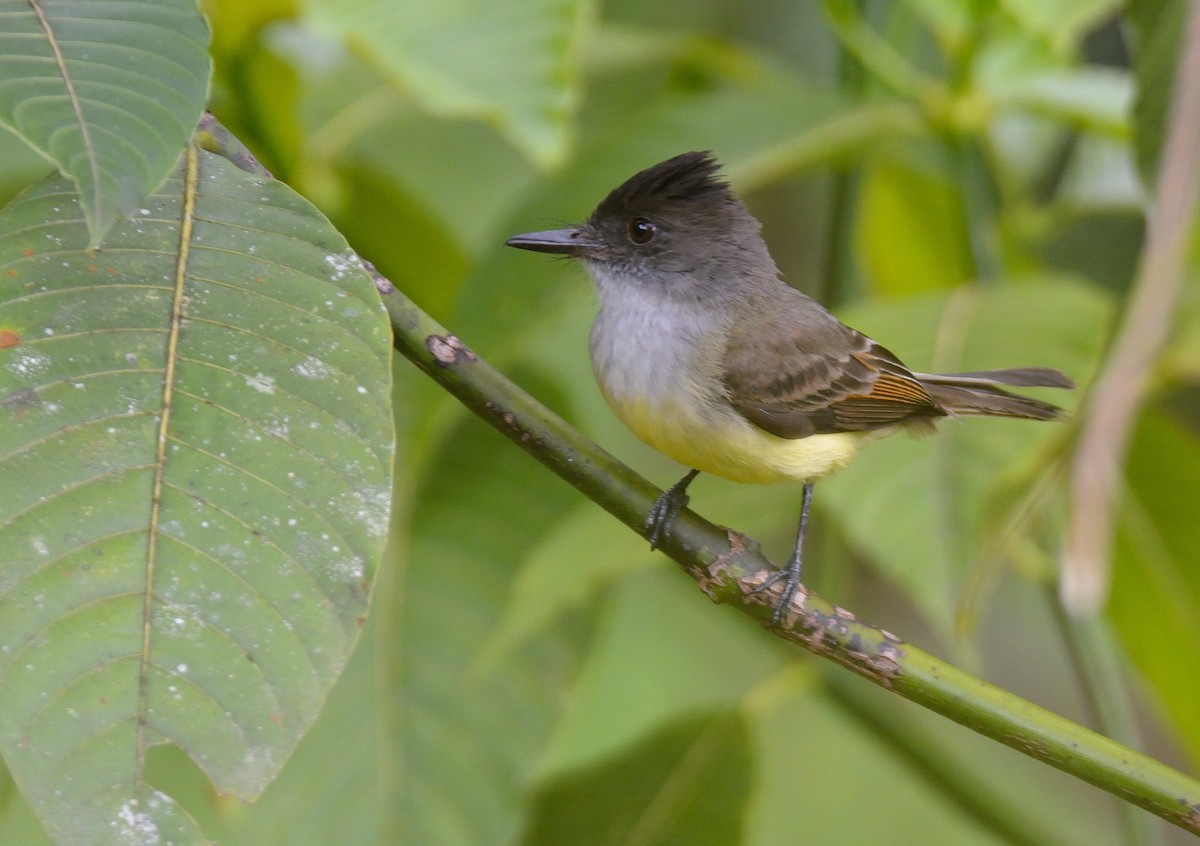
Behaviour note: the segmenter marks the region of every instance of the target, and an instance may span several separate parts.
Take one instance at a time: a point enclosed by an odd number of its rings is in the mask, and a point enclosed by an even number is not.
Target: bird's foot
[[[783,568],[775,572],[753,590],[752,594],[766,591],[778,583],[783,582],[783,588],[775,604],[772,619],[772,625],[776,626],[780,624],[786,612],[792,605],[793,600],[801,585],[801,560],[799,554],[794,554]]]
[[[680,480],[662,493],[656,500],[649,513],[645,522],[651,549],[657,549],[667,537],[680,510],[688,504],[689,500],[686,490],[699,471],[693,470]]]

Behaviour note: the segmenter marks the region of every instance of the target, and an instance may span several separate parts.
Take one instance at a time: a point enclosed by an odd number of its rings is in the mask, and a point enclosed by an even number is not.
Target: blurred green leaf
[[[775,685],[758,695],[751,705],[749,719],[757,773],[755,794],[748,810],[744,842],[752,846],[766,846],[794,841],[798,827],[805,831],[805,842],[915,844],[920,843],[1005,844],[956,812],[910,772],[898,778],[903,769],[890,750],[824,696],[810,679],[797,672],[780,677]],[[863,797],[870,797],[870,813],[863,813]]]
[[[1068,52],[1086,32],[1117,11],[1120,6],[1119,0],[1059,0],[1049,3],[1038,0],[1001,0],[1001,4],[1019,23],[1029,33],[1044,39],[1060,52]]]
[[[716,610],[685,576],[664,560],[664,566],[649,569],[622,580],[596,598],[601,611],[585,662],[573,687],[571,705],[558,724],[552,742],[538,768],[543,780],[597,765],[675,723],[738,704],[756,684],[770,677],[793,654],[781,642],[746,624],[742,616],[728,609]]]
[[[300,127],[297,103],[306,87],[295,66],[274,49],[275,37],[280,31],[295,31],[284,23],[274,23],[255,33],[259,38],[253,41],[247,33],[243,42],[223,44],[225,49],[242,49],[237,53],[223,57],[214,46],[217,70],[208,107],[210,112],[220,115],[222,124],[239,138],[253,139],[255,155],[275,177],[290,184],[329,214],[331,209],[321,202],[322,198],[301,181],[302,165],[314,155],[315,140]]]
[[[51,846],[51,842],[45,831],[20,793],[7,771],[0,766],[0,829],[6,842],[21,844],[21,846]]]
[[[482,846],[510,843],[522,822],[521,792],[551,736],[578,660],[578,636],[591,619],[586,612],[487,664],[478,659],[496,632],[519,561],[573,504],[566,485],[460,407],[449,407],[429,442],[420,447],[407,518],[407,551],[396,580],[375,598],[375,612],[389,623],[378,653],[382,753],[389,776],[382,785],[384,819],[380,842]],[[539,393],[553,395],[543,384]]]
[[[1172,376],[1193,383],[1200,381],[1200,284],[1185,285],[1181,290],[1176,311],[1177,329],[1171,342],[1164,355],[1164,365]]]
[[[0,490],[0,542],[8,552],[0,573],[0,625],[9,635],[0,666],[0,744],[22,789],[56,839],[73,843],[125,843],[133,830],[156,831],[183,844],[202,840],[173,799],[143,782],[142,759],[148,746],[170,741],[184,748],[222,791],[254,798],[273,777],[316,714],[354,643],[390,515],[392,430],[389,406],[390,331],[371,278],[320,214],[282,184],[238,171],[225,160],[197,151],[194,171],[185,164],[133,219],[113,227],[103,253],[92,252],[73,189],[57,175],[26,191],[0,214],[0,318],[8,342],[0,352],[0,469],[24,483]]]
[[[1155,693],[1189,752],[1194,767],[1200,767],[1200,727],[1195,719],[1200,710],[1200,644],[1194,634],[1200,630],[1200,536],[1195,529],[1195,491],[1200,472],[1200,444],[1194,430],[1186,429],[1158,410],[1146,413],[1133,439],[1126,467],[1127,484],[1115,550],[1113,589],[1108,610],[1123,644]]]
[[[415,233],[403,231],[404,222],[388,215],[362,214],[355,201],[371,189],[372,178],[382,192],[400,195],[393,200],[409,206],[412,214],[427,216],[426,226],[436,226],[472,267],[480,252],[488,256],[501,248],[504,237],[499,227],[539,173],[491,128],[466,120],[433,119],[410,111],[381,122],[358,137],[347,152],[348,163],[341,169],[350,179],[351,198],[345,209],[347,216],[354,215],[356,227],[372,226],[377,230],[376,241],[393,240],[389,246],[380,245],[382,258],[392,254],[397,261],[437,261],[444,250],[422,242]],[[438,296],[444,289],[439,279],[418,279],[419,274],[401,268],[400,273],[409,278],[405,290],[414,296]],[[394,148],[395,138],[404,138],[403,155]],[[412,258],[417,251],[430,253],[430,258]],[[453,301],[459,291],[452,287],[446,299]],[[454,178],[446,178],[451,168]]]
[[[213,34],[212,52],[222,60],[236,61],[235,57],[246,52],[249,45],[259,37],[263,28],[274,22],[294,18],[298,12],[297,0],[257,0],[253,3],[246,3],[241,0],[199,0],[200,7],[208,17],[220,22]]]
[[[805,843],[887,843],[896,846],[935,844],[1043,845],[1050,846],[1117,844],[1116,829],[1087,788],[968,731],[848,676],[832,686],[795,664],[755,691],[742,712],[749,728],[755,769],[754,787],[741,843],[756,846],[796,842],[800,830]],[[892,715],[884,724],[869,717],[871,711]],[[1037,801],[1045,794],[1055,798],[1047,807]],[[977,806],[989,806],[983,815]]]
[[[1005,73],[1003,82],[997,82],[989,91],[1001,106],[1019,108],[1056,118],[1063,124],[1122,139],[1130,135],[1130,112],[1135,94],[1131,76],[1127,71],[1113,68],[1077,67],[1049,70],[1035,74]]]
[[[908,100],[928,100],[931,94],[936,98],[943,93],[938,80],[917,63],[901,44],[895,44],[877,29],[874,21],[869,19],[869,10],[855,0],[823,0],[822,7],[827,21],[849,57],[853,57],[879,88]],[[906,22],[906,16],[897,16],[888,21],[894,26]]]
[[[164,181],[192,133],[204,107],[209,78],[208,29],[193,0],[129,0],[52,2],[0,1],[0,123],[10,128],[73,180],[78,189],[92,247],[98,244],[116,221],[135,212],[144,197]]]
[[[877,156],[864,172],[860,189],[860,211],[856,221],[856,252],[871,291],[894,296],[933,289],[954,287],[974,277],[974,270],[962,197],[957,186],[940,175],[890,156]]]
[[[1062,437],[1061,425],[1015,420],[969,419],[944,421],[936,435],[918,440],[901,434],[867,446],[847,470],[817,485],[814,503],[834,515],[850,542],[905,591],[938,628],[949,633],[965,575],[976,565],[982,543],[981,522],[989,498],[1013,479],[1032,479],[1044,471],[1049,449]],[[1002,287],[960,289],[951,294],[930,294],[879,303],[866,303],[843,311],[840,317],[888,347],[912,368],[930,373],[1032,365],[1058,367],[1084,384],[1097,365],[1111,312],[1111,302],[1101,291],[1067,280],[1048,277]],[[1045,392],[1044,397],[1070,407],[1078,397],[1060,392]]]
[[[495,125],[534,161],[546,168],[563,162],[573,142],[572,121],[581,93],[578,63],[579,43],[589,29],[592,10],[587,0],[525,0],[509,3],[473,2],[447,3],[436,0],[409,0],[403,3],[378,0],[305,0],[304,6],[314,24],[345,37],[432,113],[451,116],[469,116]]]
[[[1134,168],[1130,145],[1094,136],[1086,135],[1079,138],[1070,161],[1062,175],[1057,200],[1077,209],[1092,211],[1110,209],[1140,210],[1144,207],[1145,193]]]
[[[526,556],[514,582],[508,607],[499,633],[486,647],[481,659],[483,668],[490,669],[496,660],[517,646],[539,636],[559,624],[564,614],[583,613],[588,603],[595,601],[617,579],[646,567],[670,567],[669,562],[651,552],[644,539],[619,527],[608,514],[589,502],[581,504],[555,523],[547,537]],[[564,574],[564,562],[569,562],[569,573]],[[603,544],[596,544],[597,537],[606,537]]]
[[[747,160],[811,135],[829,142],[804,161],[807,166],[831,161],[862,145],[865,136],[877,138],[882,126],[872,123],[848,137],[823,132],[826,127],[865,110],[852,98],[801,73],[769,53],[719,41],[694,39],[676,42],[680,48],[677,54],[663,53],[664,61],[649,68],[637,65],[621,73],[608,74],[597,81],[594,90],[599,103],[583,114],[582,144],[578,160],[560,178],[564,182],[575,176],[574,196],[590,210],[614,187],[638,170],[687,149],[713,149],[743,189],[752,187],[736,169]]]
[[[957,54],[969,43],[990,5],[972,0],[906,0],[906,5],[933,31],[944,51],[952,55]]]
[[[1153,187],[1164,136],[1171,93],[1174,89],[1175,70],[1179,49],[1180,34],[1184,28],[1187,4],[1181,0],[1129,0],[1127,14],[1137,90],[1134,108],[1134,139],[1139,172],[1147,186]]]
[[[453,240],[454,233],[443,228],[438,221],[430,217],[428,208],[381,179],[381,169],[372,167],[349,167],[342,175],[347,204],[353,209],[353,214],[347,215],[341,231],[363,254],[372,256],[372,263],[422,308],[436,318],[442,318],[449,314],[470,264],[460,245]],[[386,226],[377,225],[380,220],[388,221]]]
[[[618,843],[677,844],[724,846],[739,842],[743,821],[740,812],[751,789],[753,768],[744,725],[735,714],[717,714],[674,722],[627,753],[590,769],[565,775],[542,787],[532,804],[530,827],[520,842],[526,846],[586,846]]]
[[[53,169],[49,164],[18,136],[0,126],[0,162],[4,163],[0,171],[0,205],[6,204],[12,197],[31,184],[41,179]]]
[[[585,68],[590,76],[602,77],[611,73],[679,61],[681,57],[690,54],[711,54],[737,51],[728,44],[690,35],[684,31],[634,26],[608,22],[603,22],[585,44]]]

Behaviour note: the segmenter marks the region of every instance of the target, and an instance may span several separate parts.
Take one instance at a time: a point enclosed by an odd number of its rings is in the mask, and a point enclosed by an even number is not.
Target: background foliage
[[[1033,364],[1061,367],[1085,385],[1098,365],[1141,250],[1146,184],[1157,156],[1182,4],[1101,0],[794,4],[773,2],[509,2],[212,0],[212,109],[278,178],[312,201],[359,252],[440,321],[606,447],[665,485],[681,472],[620,429],[593,388],[584,343],[594,304],[580,269],[502,248],[505,236],[584,217],[607,190],[637,170],[684,149],[714,149],[755,214],[786,277],[922,370]],[[1111,798],[794,652],[727,609],[708,606],[690,583],[636,539],[397,360],[393,386],[398,444],[392,533],[359,645],[312,729],[255,807],[213,794],[202,771],[175,747],[152,749],[147,774],[222,844],[783,843],[1067,843],[1184,842]],[[947,424],[935,439],[895,438],[867,449],[848,472],[817,487],[809,576],[818,590],[874,621],[1020,694],[1194,772],[1200,767],[1200,569],[1193,500],[1200,467],[1198,292],[1193,279],[1127,463],[1112,601],[1101,619],[1081,626],[1058,614],[1052,590],[1064,516],[1063,475],[1073,428],[994,421]],[[693,489],[693,507],[784,552],[793,528],[799,490],[743,487],[704,477]],[[11,780],[0,782],[0,840],[48,842]],[[4,197],[40,179],[47,166],[9,133],[0,138]]]

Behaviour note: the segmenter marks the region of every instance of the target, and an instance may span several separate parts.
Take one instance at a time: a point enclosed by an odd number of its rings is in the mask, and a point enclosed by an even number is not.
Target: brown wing
[[[790,289],[785,302],[774,304],[768,317],[732,331],[723,362],[723,380],[730,403],[752,423],[777,436],[794,439],[816,434],[872,430],[947,414],[920,383],[892,353],[860,333],[840,323],[814,301]]]

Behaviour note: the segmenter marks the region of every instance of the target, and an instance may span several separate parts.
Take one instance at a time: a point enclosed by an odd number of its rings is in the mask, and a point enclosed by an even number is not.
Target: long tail
[[[1062,372],[1049,368],[1032,367],[950,374],[912,374],[921,382],[932,398],[951,414],[993,416],[1043,420],[1055,419],[1063,415],[1063,410],[1052,404],[1008,392],[1000,386],[1074,388],[1076,384]]]

